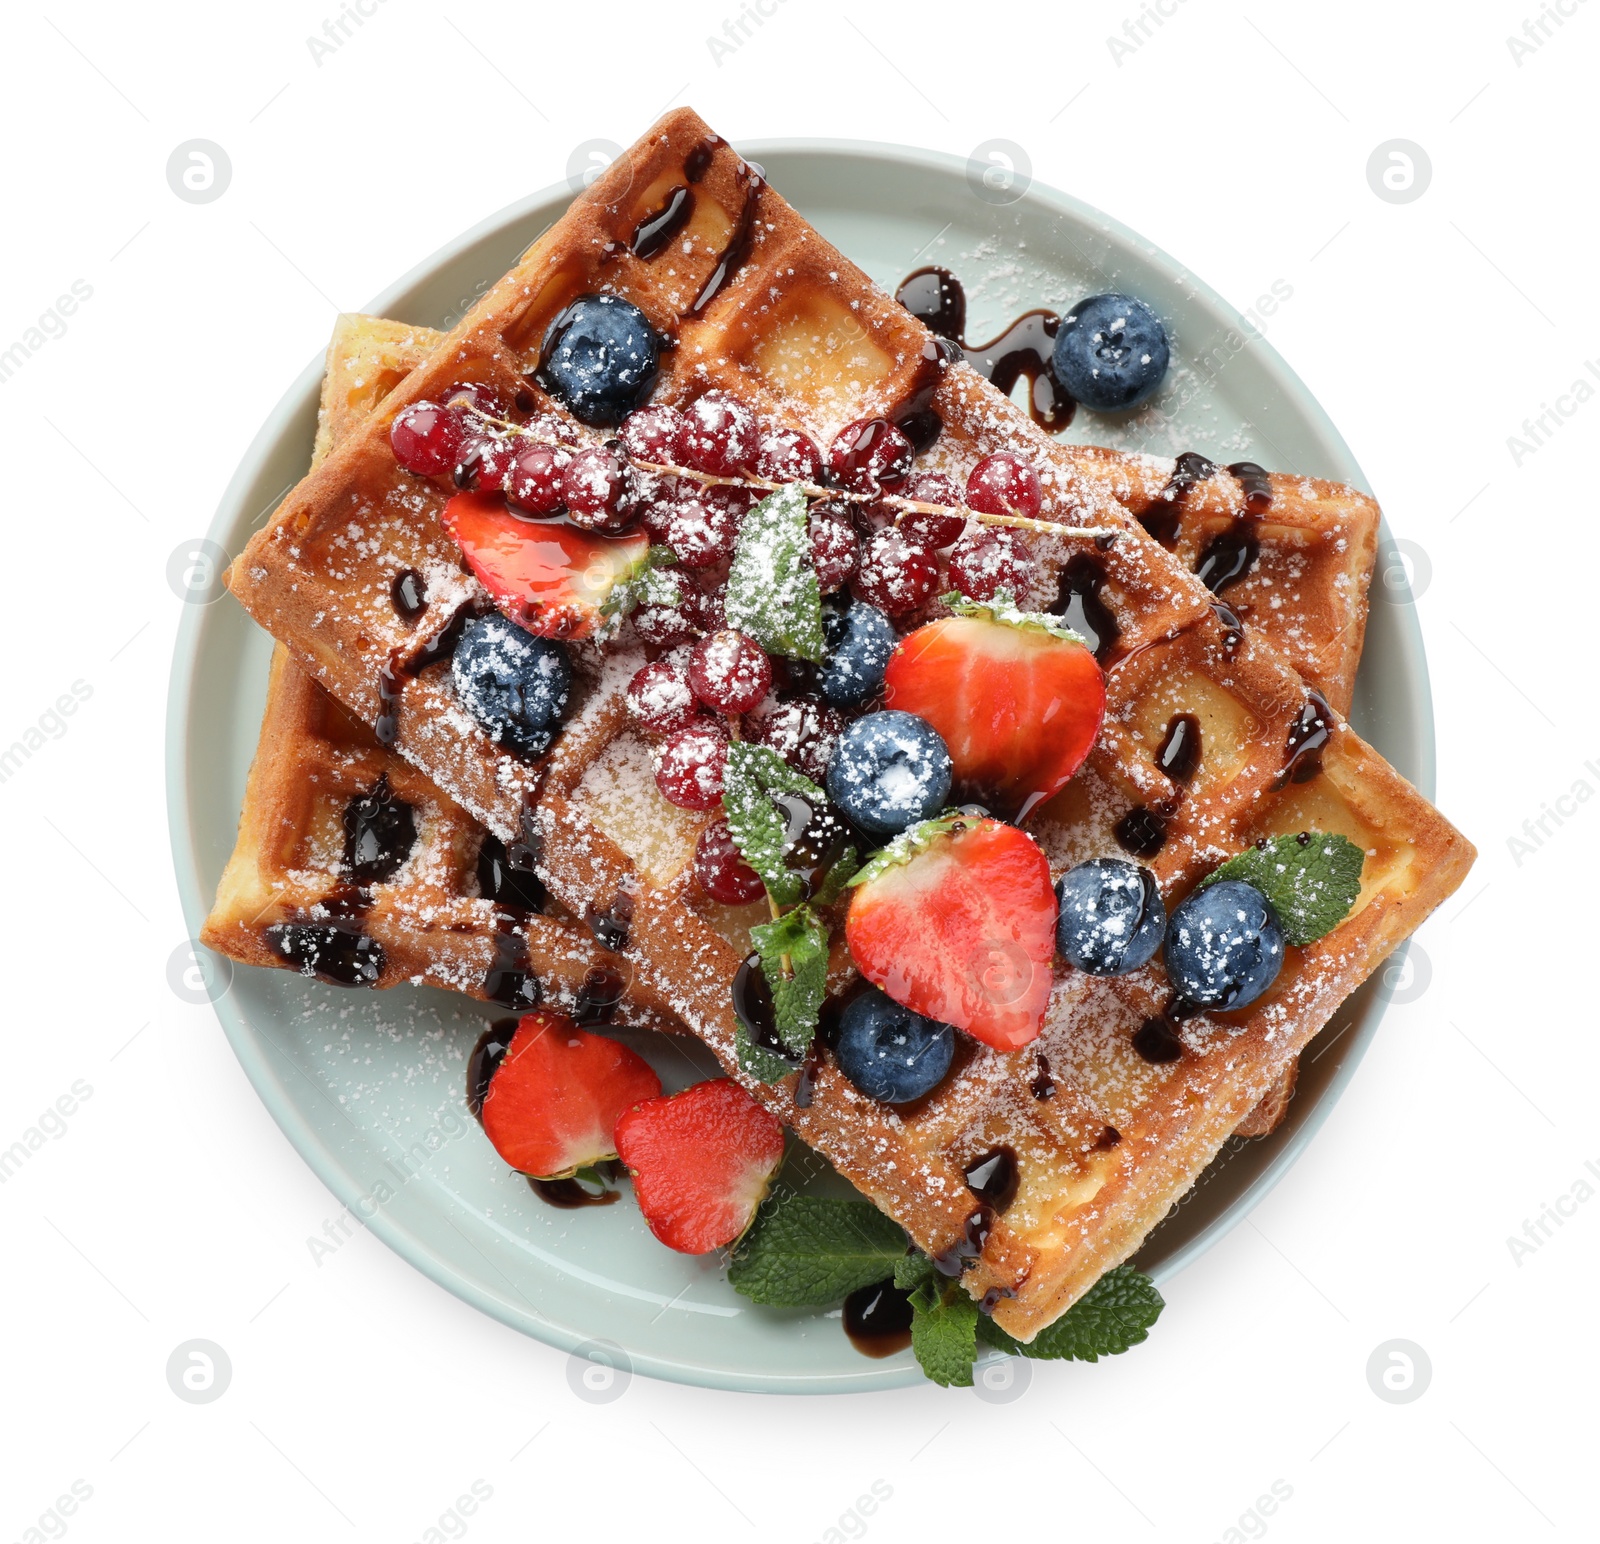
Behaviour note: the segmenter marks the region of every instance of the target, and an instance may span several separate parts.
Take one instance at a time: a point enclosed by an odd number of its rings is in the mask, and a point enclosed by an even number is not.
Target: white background
[[[22,1539],[76,1479],[93,1495],[48,1529],[88,1539],[420,1540],[478,1479],[493,1496],[447,1526],[482,1541],[540,1536],[767,1539],[985,1537],[1592,1538],[1600,1198],[1584,1202],[1518,1263],[1506,1240],[1600,1165],[1590,919],[1600,804],[1584,803],[1518,855],[1507,841],[1580,780],[1600,789],[1595,689],[1595,404],[1579,404],[1519,466],[1506,442],[1600,357],[1592,240],[1600,6],[1585,4],[1519,61],[1508,46],[1537,0],[1469,6],[1183,2],[1117,63],[1109,47],[1135,2],[879,9],[790,0],[719,63],[711,49],[734,0],[627,8],[387,0],[319,65],[306,43],[332,12],[306,0],[263,7],[50,5],[6,20],[2,347],[81,279],[93,294],[2,386],[10,572],[0,743],[20,735],[78,680],[93,696],[0,790],[6,837],[7,1058],[0,1084],[0,1147],[81,1079],[93,1093],[0,1192],[5,1350],[0,1407],[0,1540]],[[304,1244],[338,1208],[265,1114],[207,1008],[176,1000],[165,967],[185,933],[172,882],[163,798],[162,717],[179,604],[164,576],[173,548],[200,533],[256,426],[349,310],[472,223],[563,174],[572,147],[595,136],[627,142],[670,104],[688,101],[730,138],[833,134],[967,151],[996,136],[1025,146],[1036,175],[1131,224],[1246,310],[1278,279],[1295,290],[1269,333],[1348,438],[1400,535],[1418,545],[1440,749],[1439,801],[1483,852],[1466,885],[1421,934],[1432,980],[1391,1011],[1357,1078],[1308,1154],[1251,1219],[1175,1281],[1151,1342],[1101,1366],[1043,1365],[1012,1405],[928,1387],[857,1399],[735,1396],[636,1379],[615,1404],[586,1405],[570,1391],[565,1357],[461,1305],[365,1234],[316,1270]],[[215,1404],[181,1403],[163,1373],[170,1351],[197,1336],[227,1348],[234,1378]],[[234,172],[222,199],[194,206],[168,189],[168,154],[197,136],[225,146]],[[1434,170],[1424,197],[1395,206],[1369,189],[1368,154],[1394,136],[1423,145]],[[1368,1355],[1395,1337],[1424,1347],[1433,1375],[1421,1399],[1392,1405],[1368,1387]],[[875,1482],[890,1495],[868,1516],[850,1511]]]

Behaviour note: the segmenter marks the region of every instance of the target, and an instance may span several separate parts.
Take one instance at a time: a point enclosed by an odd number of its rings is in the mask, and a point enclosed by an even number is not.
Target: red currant
[[[394,419],[390,430],[391,445],[398,463],[405,470],[424,476],[438,476],[450,472],[458,460],[464,433],[461,418],[456,412],[428,400],[407,405]]]
[[[624,491],[624,474],[622,464],[611,450],[603,446],[592,446],[573,455],[562,475],[561,494],[573,524],[589,530],[600,530],[615,526]]]
[[[694,649],[689,672],[689,682],[697,698],[707,706],[721,713],[736,714],[749,712],[765,698],[772,681],[772,663],[756,641],[738,630],[722,629],[702,638]]]
[[[820,450],[811,439],[798,431],[779,426],[767,429],[760,440],[755,465],[756,475],[777,482],[816,482],[820,479],[822,466]]]
[[[758,900],[766,892],[762,880],[745,861],[734,844],[726,820],[718,820],[705,827],[697,839],[693,859],[693,873],[702,890],[713,899],[727,905],[742,905]]]
[[[822,592],[829,593],[841,587],[856,570],[859,554],[859,541],[847,515],[835,505],[815,505],[809,513],[809,532],[814,562]]]
[[[809,696],[768,703],[744,722],[747,738],[775,751],[791,766],[820,784],[824,779],[836,744],[845,727],[844,717],[833,708]]]
[[[657,464],[673,464],[676,443],[684,428],[684,417],[676,409],[665,405],[650,405],[637,410],[624,420],[619,431],[623,445],[629,455],[637,459]]]
[[[704,394],[686,409],[676,443],[677,463],[711,474],[729,476],[750,469],[755,461],[759,445],[756,419],[750,408],[729,393],[713,390]]]
[[[855,492],[874,493],[881,487],[892,487],[904,480],[911,466],[913,450],[905,436],[885,418],[856,420],[841,430],[830,447],[829,463],[834,482],[839,486]]]
[[[662,661],[644,665],[632,678],[626,692],[626,704],[641,728],[653,733],[668,734],[687,727],[698,715],[698,707],[686,672]]]
[[[699,623],[696,602],[699,592],[690,590],[680,577],[680,588],[684,598],[675,606],[652,603],[641,604],[632,612],[630,618],[636,634],[643,643],[664,648],[670,648],[696,638],[702,630]]]
[[[1006,590],[1020,606],[1034,585],[1032,553],[1009,530],[978,525],[958,543],[950,555],[949,572],[952,583],[968,599],[983,602],[992,601],[1000,590]]]
[[[712,587],[697,587],[685,590],[686,602],[702,633],[709,633],[721,630],[726,626],[725,583]]]
[[[456,384],[443,393],[440,399],[445,406],[459,413],[469,426],[474,426],[474,412],[494,418],[504,419],[510,416],[508,405],[497,389],[483,382],[470,381]]]
[[[709,568],[732,558],[738,534],[738,517],[731,502],[714,496],[718,489],[691,489],[683,491],[674,502],[665,522],[664,539],[672,548],[683,566],[690,569]]]
[[[871,538],[863,550],[855,583],[863,599],[891,616],[907,613],[921,605],[934,593],[938,583],[938,566],[931,554],[910,544],[894,528],[887,528]]]
[[[899,529],[908,542],[931,551],[947,548],[960,537],[967,521],[966,513],[938,514],[909,511],[899,523]],[[905,497],[921,502],[959,509],[965,502],[962,492],[953,479],[941,473],[920,473],[909,478],[901,491]]]
[[[509,437],[494,435],[469,435],[463,442],[452,475],[457,487],[467,491],[500,491],[516,457],[517,447]]]
[[[671,803],[685,809],[708,810],[716,807],[721,798],[729,743],[726,729],[720,720],[705,715],[672,735],[660,748],[655,757],[655,780],[662,795]]]
[[[526,445],[518,451],[506,476],[504,485],[509,500],[517,512],[533,518],[548,518],[562,510],[564,472],[573,455],[568,450],[540,444]]]
[[[1011,452],[1001,451],[988,456],[979,461],[968,476],[966,488],[966,502],[970,508],[983,513],[1038,518],[1042,505],[1042,491],[1039,476],[1030,462]]]

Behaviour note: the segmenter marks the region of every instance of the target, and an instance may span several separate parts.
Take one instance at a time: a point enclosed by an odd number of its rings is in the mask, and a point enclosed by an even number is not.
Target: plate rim
[[[210,903],[190,813],[188,740],[200,654],[210,605],[190,605],[179,619],[169,676],[164,738],[166,801],[176,883],[190,942],[194,948]],[[1268,1163],[1219,1214],[1151,1270],[1158,1284],[1174,1277],[1245,1219],[1299,1159],[1338,1103],[1375,1035],[1387,1004],[1370,999],[1360,1010],[1336,1069],[1305,1116]],[[254,1091],[298,1154],[343,1206],[353,1207],[365,1188],[306,1119],[269,1053],[287,1057],[224,993],[210,1004]],[[802,1393],[866,1392],[923,1384],[919,1369],[867,1363],[860,1374],[749,1373],[628,1350],[630,1370],[668,1381],[739,1392]],[[487,1290],[383,1208],[363,1222],[395,1253],[456,1297],[519,1332],[569,1354],[598,1339],[525,1312]],[[1395,545],[1386,518],[1379,535],[1379,580],[1389,592],[1415,708],[1415,786],[1431,800],[1436,785],[1436,738],[1431,685],[1421,627],[1403,566],[1384,561]],[[559,209],[577,193],[568,179],[548,185],[492,213],[435,250],[374,296],[363,312],[405,318],[408,302],[441,268],[546,206]],[[253,436],[222,493],[206,534],[214,542],[240,524],[244,498],[277,444],[317,395],[324,366],[320,353],[292,382]],[[913,166],[945,174],[966,174],[975,163],[957,155],[893,142],[823,137],[778,137],[737,141],[741,154],[762,163],[784,157],[819,157]],[[1126,225],[1075,197],[1034,178],[1021,197],[1093,225],[1183,286],[1187,300],[1226,319],[1238,316],[1234,307],[1186,266]],[[1343,480],[1367,490],[1365,474],[1324,408],[1269,341],[1260,336],[1250,340],[1265,369],[1343,466]],[[1390,957],[1390,971],[1405,957],[1409,941]]]

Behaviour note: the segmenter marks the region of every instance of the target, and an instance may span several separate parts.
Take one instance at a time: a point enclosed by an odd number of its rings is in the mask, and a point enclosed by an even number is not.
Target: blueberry
[[[549,747],[570,694],[571,669],[565,650],[559,643],[532,635],[496,612],[471,622],[464,631],[453,655],[452,676],[457,694],[465,708],[490,737],[515,752],[532,758],[543,754]]]
[[[858,1089],[872,1099],[891,1104],[906,1104],[927,1094],[942,1080],[950,1068],[954,1050],[954,1029],[950,1026],[924,1017],[893,1001],[877,988],[869,988],[850,1000],[841,1014],[835,1054],[840,1069]]]
[[[852,723],[841,736],[828,766],[826,791],[853,824],[872,836],[893,836],[939,812],[949,795],[952,779],[952,761],[942,737],[922,719],[903,711],[887,710],[866,715]]]
[[[542,361],[536,377],[540,385],[567,406],[581,422],[598,426],[616,425],[645,400],[655,383],[663,340],[637,306],[611,293],[581,296],[561,311],[546,333],[541,351]]]
[[[897,637],[887,615],[870,605],[853,599],[846,610],[827,606],[824,611],[825,655],[818,686],[827,702],[839,708],[858,708],[876,696],[882,688],[886,666],[895,646]]]
[[[1255,887],[1242,881],[1222,880],[1192,894],[1174,910],[1168,925],[1165,958],[1169,977],[1179,996],[1204,1007],[1239,1008],[1253,1001],[1272,985],[1283,963],[1284,939],[1281,924],[1269,900]]]
[[[1159,387],[1170,363],[1169,341],[1161,321],[1145,303],[1127,295],[1105,294],[1083,299],[1063,317],[1053,349],[1052,373],[1074,398],[1093,410],[1105,412],[1129,409],[1144,403]]]
[[[1081,863],[1066,872],[1056,888],[1060,907],[1057,928],[1057,949],[1071,964],[1092,975],[1123,975],[1145,964],[1158,950],[1166,930],[1166,914],[1151,870],[1123,859],[1103,858]]]

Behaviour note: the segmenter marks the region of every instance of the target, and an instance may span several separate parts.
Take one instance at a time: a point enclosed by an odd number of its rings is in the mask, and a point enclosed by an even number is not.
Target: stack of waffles
[[[691,111],[671,113],[585,192],[449,335],[368,319],[346,319],[331,351],[318,463],[233,566],[230,587],[282,646],[241,831],[205,941],[237,957],[367,980],[425,979],[516,1006],[534,979],[590,1016],[682,1029],[703,1039],[727,1070],[931,1253],[970,1255],[962,1280],[1010,1334],[1027,1341],[1140,1244],[1235,1130],[1268,1130],[1288,1096],[1298,1055],[1343,1000],[1462,880],[1472,847],[1345,723],[1363,632],[1378,513],[1360,493],[1321,481],[1069,447],[1047,436],[827,243]],[[576,703],[546,757],[526,761],[491,740],[455,695],[445,644],[449,620],[484,600],[439,520],[448,492],[397,467],[388,430],[402,409],[473,381],[594,441],[535,380],[546,330],[571,301],[595,292],[625,297],[669,340],[652,401],[679,406],[715,387],[825,446],[848,422],[934,413],[941,428],[918,465],[963,482],[980,457],[1011,450],[1039,468],[1050,535],[1033,538],[1038,605],[1062,610],[1089,637],[1106,672],[1106,721],[1087,762],[1063,792],[1026,822],[1056,870],[1139,843],[1170,908],[1218,863],[1264,837],[1313,829],[1348,836],[1366,855],[1357,904],[1332,933],[1290,954],[1273,988],[1245,1009],[1164,1020],[1171,992],[1159,963],[1114,979],[1058,968],[1039,1039],[1010,1054],[970,1042],[934,1094],[902,1113],[862,1096],[824,1053],[797,1101],[795,1076],[769,1086],[740,1072],[731,991],[754,916],[707,901],[688,872],[702,816],[665,803],[622,697],[644,655],[627,638],[574,649]],[[1000,1145],[1017,1155],[1018,1192],[998,1218],[977,1203],[965,1171]],[[412,811],[417,834],[402,862],[352,873],[395,800]],[[692,212],[672,241],[641,257],[632,244],[639,226],[692,183]],[[1179,717],[1198,729],[1199,759],[1181,778],[1159,752]],[[1233,543],[1241,574],[1220,603],[1199,574]],[[1153,1062],[1134,1047],[1151,1021],[1167,1022],[1171,1053]],[[851,964],[837,945],[830,984],[844,986]]]

